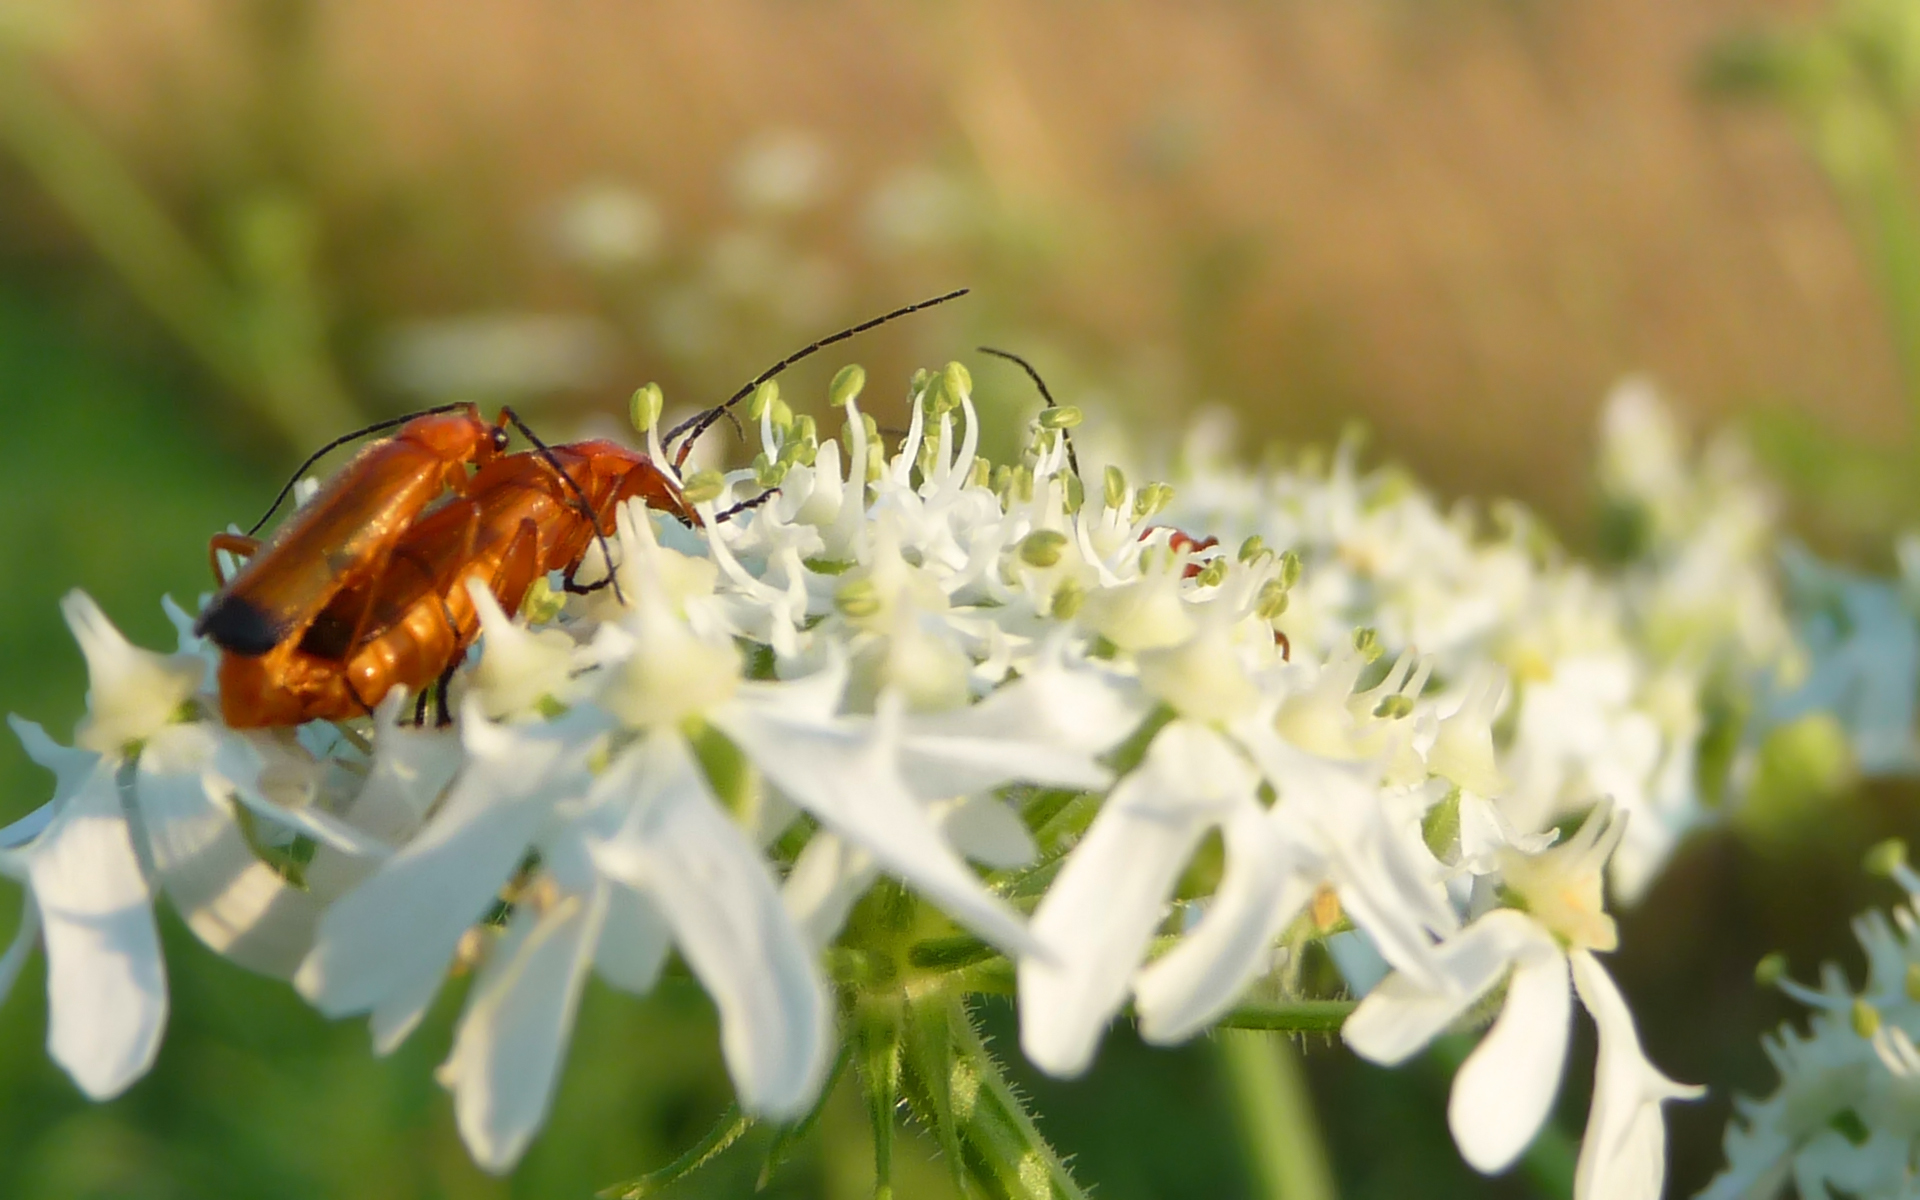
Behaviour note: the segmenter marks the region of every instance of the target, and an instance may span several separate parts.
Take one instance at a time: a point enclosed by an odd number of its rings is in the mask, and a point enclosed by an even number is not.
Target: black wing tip
[[[256,657],[266,654],[285,640],[286,631],[263,610],[243,597],[228,595],[216,598],[195,622],[194,633],[209,639],[224,650],[247,657]]]

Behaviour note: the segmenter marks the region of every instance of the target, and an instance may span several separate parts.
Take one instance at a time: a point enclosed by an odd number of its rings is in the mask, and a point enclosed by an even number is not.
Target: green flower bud
[[[752,465],[756,484],[763,489],[777,488],[783,483],[790,466],[784,450],[778,459],[771,460],[763,453],[757,456]]]
[[[779,385],[777,380],[769,379],[760,384],[753,392],[749,401],[748,415],[751,420],[757,421],[767,414],[768,410],[779,398]]]
[[[1057,530],[1036,530],[1025,537],[1020,544],[1018,551],[1020,559],[1027,564],[1039,568],[1049,568],[1058,564],[1068,544],[1068,538]]]
[[[1079,426],[1083,420],[1083,413],[1078,407],[1067,405],[1053,407],[1042,410],[1038,417],[1038,423],[1044,430],[1065,430]]]
[[[1278,579],[1270,579],[1262,585],[1257,595],[1255,605],[1255,614],[1263,621],[1273,621],[1286,612],[1290,595]]]
[[[682,489],[683,496],[691,504],[705,503],[717,499],[722,493],[726,484],[724,476],[721,472],[709,469],[697,471],[686,477]]]
[[[1085,587],[1077,579],[1069,578],[1062,581],[1051,596],[1050,613],[1055,619],[1066,620],[1073,618],[1084,604],[1087,595]]]
[[[1391,719],[1401,719],[1411,714],[1414,708],[1414,700],[1403,693],[1393,693],[1383,698],[1376,707],[1373,714],[1376,718]]]
[[[1147,519],[1164,510],[1174,498],[1174,490],[1171,485],[1161,482],[1154,482],[1146,485],[1137,492],[1134,511],[1134,520],[1138,521]]]
[[[846,404],[854,400],[864,388],[866,380],[864,368],[857,364],[848,364],[840,369],[834,376],[829,389],[830,403],[836,408],[844,408]]]
[[[846,616],[853,619],[861,619],[875,615],[880,611],[881,601],[877,587],[870,578],[861,577],[844,583],[836,592],[834,602],[837,609]]]
[[[1863,998],[1856,997],[1850,1010],[1849,1019],[1854,1032],[1863,1039],[1871,1038],[1880,1029],[1881,1017],[1877,1009]]]
[[[1377,631],[1368,626],[1355,630],[1354,639],[1355,647],[1369,663],[1377,660],[1384,652],[1384,648],[1380,643]]]
[[[972,383],[970,373],[963,363],[952,361],[945,366],[942,375],[943,390],[952,398],[953,403],[957,405],[962,398],[971,397]]]
[[[664,394],[657,383],[649,383],[635,390],[630,399],[629,410],[630,422],[636,431],[644,434],[652,430],[659,420],[664,408]]]
[[[1279,582],[1283,588],[1290,589],[1298,583],[1302,569],[1302,563],[1297,553],[1291,549],[1281,554]]]
[[[1104,496],[1106,507],[1111,510],[1119,510],[1125,502],[1127,490],[1126,480],[1123,472],[1116,466],[1108,465],[1104,472]]]

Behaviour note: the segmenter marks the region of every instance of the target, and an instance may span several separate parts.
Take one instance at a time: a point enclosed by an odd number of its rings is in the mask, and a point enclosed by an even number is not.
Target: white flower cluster
[[[1920,1191],[1920,1134],[1913,1116],[1920,1106],[1920,958],[1920,875],[1905,863],[1903,846],[1891,842],[1875,850],[1869,865],[1893,878],[1908,894],[1908,902],[1888,913],[1868,911],[1852,925],[1866,960],[1866,983],[1856,992],[1837,963],[1824,965],[1817,989],[1786,978],[1778,960],[1764,962],[1761,976],[1810,1010],[1804,1034],[1785,1024],[1762,1045],[1781,1079],[1777,1090],[1763,1101],[1741,1096],[1725,1139],[1727,1166],[1701,1194],[1701,1200],[1774,1200],[1791,1181],[1801,1197],[1847,1196],[1862,1200],[1900,1200]]]
[[[1297,996],[1303,949],[1328,935],[1349,963],[1372,951],[1388,968],[1345,1023],[1344,1040],[1366,1058],[1398,1064],[1476,1012],[1499,1014],[1456,1078],[1448,1117],[1465,1158],[1488,1173],[1511,1165],[1547,1118],[1563,1070],[1575,997],[1598,1022],[1601,1058],[1575,1193],[1588,1200],[1659,1196],[1665,1170],[1664,1100],[1691,1095],[1644,1059],[1625,1003],[1597,958],[1617,942],[1601,893],[1605,865],[1659,799],[1660,765],[1684,753],[1659,714],[1660,687],[1621,646],[1620,615],[1577,571],[1540,572],[1522,538],[1481,543],[1410,492],[1394,501],[1340,459],[1327,477],[1275,476],[1232,504],[1201,496],[1169,524],[1172,489],[1108,472],[1085,483],[1068,466],[1073,409],[1043,413],[1024,461],[993,468],[979,458],[970,378],[959,366],[915,377],[910,430],[890,458],[844,384],[845,447],[764,388],[753,407],[764,452],[751,469],[687,481],[704,527],[695,531],[631,505],[619,517],[617,586],[567,598],[541,591],[514,620],[478,590],[485,642],[452,689],[458,720],[447,730],[406,725],[397,695],[371,720],[267,732],[226,729],[185,614],[178,655],[133,649],[79,593],[66,606],[92,672],[89,712],[70,750],[16,720],[29,751],[59,778],[53,804],[5,833],[0,867],[30,887],[29,919],[3,965],[8,981],[37,934],[48,950],[53,1054],[92,1096],[112,1096],[150,1065],[167,1003],[149,897],[162,890],[205,942],[256,969],[288,977],[323,1013],[368,1014],[379,1051],[407,1037],[450,972],[475,971],[443,1078],[471,1153],[490,1170],[508,1169],[543,1122],[585,979],[644,995],[668,974],[693,976],[718,1008],[725,1059],[745,1112],[792,1119],[814,1104],[861,989],[964,990],[977,977],[901,951],[900,928],[957,937],[935,910],[1013,967],[1025,1055],[1057,1076],[1084,1070],[1107,1023],[1129,1006],[1151,1042],[1186,1040],[1256,995]],[[882,875],[928,906],[915,921],[862,922],[860,904]],[[1547,664],[1527,685],[1518,734],[1495,736],[1507,685],[1498,660]],[[1270,511],[1263,535],[1226,549],[1205,522]],[[770,486],[771,499],[721,520],[738,495]],[[1548,822],[1590,809],[1564,841]]]
[[[1626,903],[1641,897],[1686,832],[1711,819],[1741,788],[1754,744],[1774,713],[1753,713],[1752,696],[1771,694],[1799,660],[1775,577],[1777,503],[1736,442],[1721,439],[1692,462],[1675,422],[1645,382],[1631,379],[1610,396],[1603,415],[1599,478],[1617,569],[1599,569],[1564,554],[1534,518],[1514,505],[1495,506],[1491,522],[1467,503],[1448,510],[1394,469],[1361,472],[1351,438],[1333,456],[1255,473],[1222,460],[1223,431],[1205,426],[1188,447],[1171,520],[1226,537],[1257,536],[1298,553],[1307,569],[1276,624],[1299,650],[1324,657],[1361,625],[1373,627],[1390,654],[1417,648],[1436,675],[1497,717],[1497,772],[1472,782],[1481,794],[1499,796],[1502,815],[1521,833],[1543,832],[1607,795],[1630,820],[1609,880]]]

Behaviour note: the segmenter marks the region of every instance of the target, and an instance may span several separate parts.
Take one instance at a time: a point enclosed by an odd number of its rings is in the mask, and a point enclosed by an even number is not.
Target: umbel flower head
[[[586,980],[645,996],[670,977],[695,982],[713,1001],[742,1120],[804,1121],[839,1063],[853,1062],[872,1099],[881,1162],[899,1103],[933,1128],[955,1169],[1006,1180],[1068,1179],[979,1041],[966,997],[1015,985],[1024,1053],[1045,1072],[1083,1072],[1108,1022],[1130,1012],[1149,1041],[1177,1043],[1260,1005],[1265,1026],[1310,994],[1299,966],[1304,948],[1334,932],[1390,970],[1350,1020],[1346,1040],[1369,1058],[1399,1062],[1504,982],[1505,1009],[1456,1084],[1452,1126],[1469,1163],[1488,1171],[1510,1163],[1547,1113],[1576,993],[1603,1031],[1598,1091],[1580,1169],[1582,1197],[1656,1195],[1665,1169],[1660,1103],[1688,1094],[1644,1062],[1622,999],[1593,955],[1613,948],[1601,875],[1647,796],[1642,660],[1592,621],[1578,582],[1543,582],[1520,544],[1463,540],[1426,502],[1381,503],[1340,459],[1330,475],[1255,480],[1235,504],[1273,504],[1273,530],[1225,545],[1168,484],[1077,472],[1068,440],[1078,412],[1049,408],[1017,462],[984,462],[970,374],[957,364],[913,378],[908,429],[891,454],[857,401],[865,377],[846,370],[832,387],[845,432],[829,440],[766,384],[748,410],[762,447],[752,467],[682,479],[697,529],[630,503],[575,581],[618,583],[573,595],[545,585],[515,614],[474,586],[484,638],[448,684],[449,728],[415,726],[397,693],[364,720],[259,733],[222,726],[204,645],[163,657],[130,648],[82,597],[68,607],[93,675],[89,712],[70,750],[16,719],[30,752],[58,776],[54,802],[14,830],[0,867],[32,889],[27,926],[0,968],[7,979],[42,927],[52,964],[53,1052],[92,1095],[112,1095],[150,1064],[166,1001],[149,900],[163,891],[211,947],[293,984],[327,1015],[365,1014],[380,1054],[411,1034],[450,975],[473,975],[441,1078],[470,1152],[489,1171],[511,1169],[545,1122]],[[1354,600],[1361,558],[1406,578],[1435,547],[1452,565],[1451,599],[1408,607]],[[1530,631],[1515,596],[1469,594],[1483,576],[1492,588],[1565,599]],[[1597,815],[1561,846],[1547,824],[1580,791]],[[657,393],[635,407],[659,464]],[[1618,660],[1633,678],[1622,702],[1608,689]],[[1575,714],[1574,726],[1535,730],[1547,713]],[[1338,554],[1303,512],[1341,531]],[[1503,628],[1530,647],[1493,654]],[[1680,743],[1656,732],[1655,762]]]

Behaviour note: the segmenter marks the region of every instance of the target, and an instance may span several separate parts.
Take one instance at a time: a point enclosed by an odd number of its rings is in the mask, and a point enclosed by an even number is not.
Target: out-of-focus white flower
[[[562,201],[552,216],[550,235],[560,254],[591,269],[612,270],[645,264],[659,253],[664,237],[665,221],[652,199],[636,189],[612,184],[596,184],[580,188]]]
[[[776,213],[799,211],[813,206],[825,197],[831,183],[832,154],[826,142],[817,135],[803,130],[774,130],[758,136],[742,147],[732,165],[731,180],[736,202],[749,211]]]

